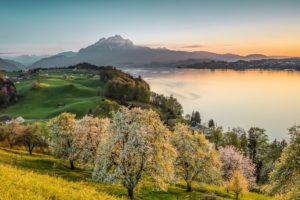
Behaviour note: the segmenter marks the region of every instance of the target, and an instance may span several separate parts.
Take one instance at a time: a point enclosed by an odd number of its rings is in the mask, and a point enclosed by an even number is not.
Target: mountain
[[[1,70],[6,71],[13,71],[21,69],[24,67],[22,64],[15,61],[6,59],[1,59],[0,57],[0,72]]]
[[[30,68],[41,68],[58,67],[74,65],[82,62],[86,62],[100,66],[105,65],[113,65],[117,67],[132,66],[141,66],[156,62],[173,62],[191,59],[210,59],[215,60],[236,61],[242,59],[249,60],[247,59],[252,59],[253,56],[246,57],[233,54],[218,54],[205,51],[185,52],[187,51],[176,51],[163,48],[156,49],[143,46],[135,45],[132,41],[123,38],[119,35],[114,35],[116,36],[101,39],[95,43],[85,48],[80,49],[78,52],[64,52],[50,57],[44,58],[34,63]]]
[[[31,65],[39,60],[43,58],[47,57],[49,56],[41,55],[43,56],[35,55],[19,55],[21,56],[7,57],[4,58],[15,61],[19,63],[20,63],[26,67],[30,66]]]
[[[244,60],[250,61],[251,60],[255,60],[268,59],[269,57],[262,54],[251,54],[246,56],[245,55]]]

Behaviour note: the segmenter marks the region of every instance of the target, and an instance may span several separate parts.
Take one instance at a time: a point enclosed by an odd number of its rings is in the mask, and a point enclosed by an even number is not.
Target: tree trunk
[[[191,192],[192,191],[192,187],[190,182],[187,182],[187,186],[186,190],[187,192]]]
[[[240,199],[239,198],[239,194],[237,192],[236,194],[236,200]]]
[[[128,198],[131,200],[135,199],[134,198],[134,193],[132,188],[128,188],[127,190],[128,194]]]
[[[73,160],[70,160],[70,167],[73,171],[75,169],[74,162]]]
[[[13,145],[11,141],[9,141],[11,140],[7,138],[6,140],[8,144],[10,149],[12,149]]]
[[[28,145],[28,150],[30,154],[31,156],[34,148],[34,145],[32,146]]]
[[[31,156],[32,154],[32,150],[29,146],[29,152]]]

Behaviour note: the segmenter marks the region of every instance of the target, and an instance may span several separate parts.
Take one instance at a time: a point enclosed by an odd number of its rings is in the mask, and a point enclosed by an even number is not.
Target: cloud
[[[6,55],[19,54],[24,53],[22,52],[0,52],[0,55]]]
[[[191,98],[191,99],[196,100],[200,98],[201,98],[201,96],[195,93],[191,93],[193,92],[189,93],[189,94]]]
[[[186,46],[181,47],[183,48],[201,48],[206,46],[204,45],[188,45]]]

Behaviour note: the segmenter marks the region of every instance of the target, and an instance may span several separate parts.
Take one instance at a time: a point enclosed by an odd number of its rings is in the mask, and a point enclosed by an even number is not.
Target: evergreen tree
[[[265,135],[265,130],[257,127],[251,127],[248,132],[248,145],[249,157],[256,166],[256,182],[260,182],[261,175],[261,171],[263,167],[265,158],[267,156],[268,142],[268,138],[266,134]]]

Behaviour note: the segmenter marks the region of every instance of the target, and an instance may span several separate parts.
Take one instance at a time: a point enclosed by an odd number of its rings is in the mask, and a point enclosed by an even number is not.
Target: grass
[[[52,199],[63,199],[68,200],[83,199],[94,200],[98,199],[109,200],[114,200],[119,198],[114,197],[103,192],[99,192],[93,187],[83,182],[68,182],[61,178],[52,177],[47,175],[43,175],[32,172],[21,170],[14,167],[9,166],[0,164],[0,180],[1,184],[0,191],[0,199],[7,200],[20,200],[29,199],[33,200]]]
[[[68,164],[49,155],[41,154],[35,154],[31,156],[26,152],[21,150],[0,149],[0,199],[75,199],[126,199],[126,190],[119,184],[114,185],[95,183],[91,181],[91,171],[82,169],[70,170]],[[189,193],[185,192],[184,184],[173,185],[169,187],[168,191],[152,191],[153,183],[145,182],[141,188],[136,193],[136,199],[156,200],[163,199],[167,200],[190,199],[205,199],[213,196],[217,199],[234,199],[233,194],[227,192],[223,187],[207,185],[194,185],[194,191]],[[269,198],[259,194],[253,193],[247,193],[240,200],[268,200]]]
[[[90,109],[94,109],[102,97],[97,96],[97,92],[103,93],[105,87],[104,83],[99,80],[90,79],[86,77],[75,76],[71,79],[67,79],[62,75],[39,75],[35,77],[17,84],[16,85],[18,91],[21,96],[16,104],[9,106],[3,113],[15,117],[21,116],[28,119],[47,119],[57,115],[62,112],[70,112],[74,113],[79,117],[85,115]],[[33,80],[38,80],[41,86],[40,88],[33,89],[31,85]]]

